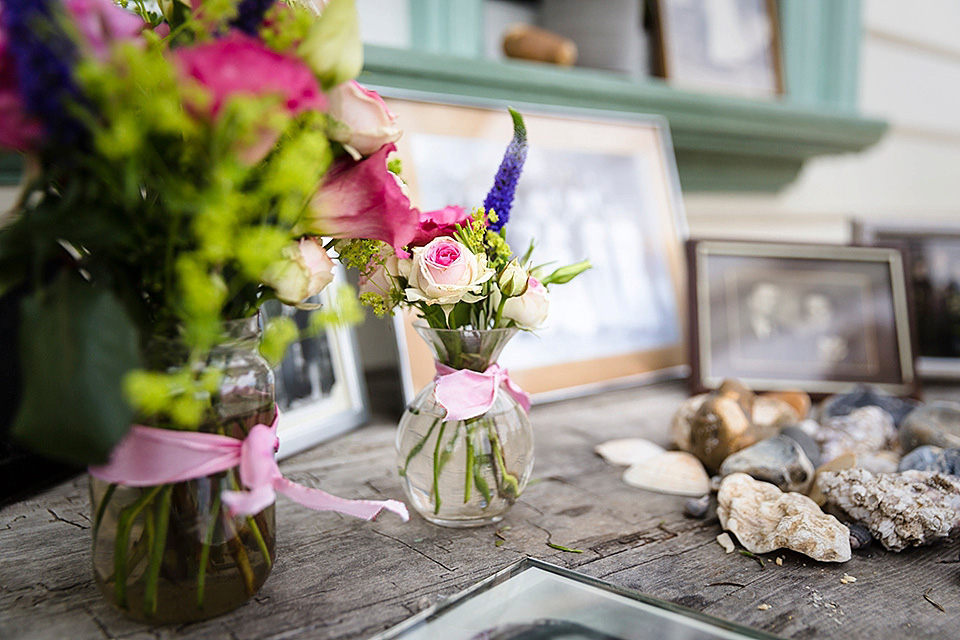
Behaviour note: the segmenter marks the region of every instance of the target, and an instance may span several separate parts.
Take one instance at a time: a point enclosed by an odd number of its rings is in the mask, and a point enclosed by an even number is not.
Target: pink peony
[[[135,40],[146,25],[142,18],[133,12],[122,9],[111,0],[65,0],[64,5],[70,14],[78,31],[97,59],[103,60],[107,57],[109,45],[114,42],[126,40]]]
[[[182,73],[196,80],[211,93],[210,113],[215,117],[233,95],[263,96],[273,94],[281,96],[288,111],[295,114],[311,109],[324,110],[327,105],[327,98],[321,91],[314,74],[300,59],[275,52],[256,39],[238,32],[234,32],[221,39],[208,43],[176,50],[176,60]]]
[[[396,117],[376,92],[365,88],[355,81],[351,80],[335,87],[329,92],[330,106],[329,114],[333,120],[330,129],[330,137],[335,140],[352,148],[362,156],[367,156],[377,151],[385,144],[397,141],[402,134],[402,130],[396,126]]]
[[[428,212],[420,212],[417,231],[411,243],[416,246],[423,246],[439,236],[452,236],[457,231],[457,226],[464,223],[468,217],[466,210],[461,206],[449,205],[441,209]]]
[[[414,236],[418,222],[418,211],[412,207],[397,176],[387,169],[386,162],[388,154],[396,149],[391,142],[369,157],[360,161],[344,158],[338,161],[328,173],[304,220],[305,232],[335,238],[363,238],[380,240],[398,249],[408,244]]]
[[[28,116],[24,109],[19,91],[14,60],[7,47],[5,35],[0,29],[0,147],[10,148],[23,151],[32,149],[42,136],[43,130],[40,122]]]

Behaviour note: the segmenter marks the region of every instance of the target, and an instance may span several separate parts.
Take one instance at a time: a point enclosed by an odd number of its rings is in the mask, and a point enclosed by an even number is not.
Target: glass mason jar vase
[[[219,473],[182,482],[150,487],[132,487],[90,478],[90,492],[94,512],[93,539],[93,562],[95,579],[106,599],[134,618],[160,623],[195,621],[228,612],[252,597],[266,581],[275,558],[275,514],[273,504],[254,516],[231,516],[221,500],[221,491],[239,489],[238,466]],[[243,439],[256,424],[271,425],[275,413],[273,372],[259,353],[260,332],[257,317],[225,323],[223,341],[212,350],[209,363],[222,371],[220,387],[211,399],[209,412],[198,430]],[[157,339],[148,348],[149,367],[164,368],[184,356],[177,340]]]
[[[525,488],[533,467],[534,458],[532,430],[525,409],[501,387],[497,387],[493,404],[484,414],[464,420],[443,421],[447,412],[435,399],[437,378],[421,390],[405,411],[399,423],[396,441],[398,471],[409,502],[418,513],[430,522],[448,527],[473,527],[500,521]],[[482,372],[495,363],[502,349],[516,333],[518,329],[468,330],[434,329],[417,323],[416,328],[432,350],[437,363],[454,370],[465,369]]]

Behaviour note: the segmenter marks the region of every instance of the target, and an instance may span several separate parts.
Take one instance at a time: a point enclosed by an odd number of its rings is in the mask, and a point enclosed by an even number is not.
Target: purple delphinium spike
[[[275,0],[242,0],[238,7],[238,12],[231,24],[239,30],[251,36],[256,36],[260,26],[266,13],[273,4]]]
[[[79,56],[75,44],[60,26],[59,4],[46,0],[4,0],[1,16],[9,50],[15,62],[19,88],[26,111],[38,119],[44,127],[45,143],[50,147],[84,149],[89,147],[90,139],[89,130],[74,116],[76,106],[83,103],[82,93],[73,78],[72,67]]]
[[[498,231],[508,222],[517,184],[526,158],[527,150],[527,139],[525,125],[521,114],[510,107],[509,111],[514,121],[514,136],[506,151],[496,175],[493,186],[487,195],[483,204],[485,211],[492,209],[496,212],[497,221],[489,224],[488,229]]]

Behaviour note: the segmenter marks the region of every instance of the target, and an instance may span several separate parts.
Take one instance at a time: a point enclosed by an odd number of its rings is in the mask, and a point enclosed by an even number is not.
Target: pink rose
[[[64,5],[73,18],[73,22],[83,39],[90,48],[96,58],[102,61],[107,57],[110,43],[126,40],[136,40],[146,24],[137,14],[123,9],[110,0],[65,0]]]
[[[4,147],[24,151],[34,148],[44,133],[41,123],[27,114],[22,103],[14,60],[7,47],[5,34],[0,29],[0,147]]]
[[[527,290],[518,297],[508,298],[503,309],[503,317],[514,321],[523,329],[534,329],[542,325],[546,320],[549,309],[549,299],[546,287],[535,277],[530,276],[527,282]]]
[[[441,237],[433,240],[424,247],[413,248],[412,260],[401,263],[401,269],[406,271],[408,286],[405,292],[407,301],[412,302],[422,301],[429,305],[438,304],[444,306],[451,306],[461,301],[471,303],[481,301],[482,284],[495,275],[495,271],[487,267],[485,254],[475,254],[465,245],[449,237]]]
[[[333,119],[328,133],[332,139],[352,148],[362,156],[367,156],[377,151],[385,144],[397,141],[402,134],[402,130],[396,126],[396,117],[376,92],[363,87],[355,81],[351,80],[337,86],[329,92],[330,109],[329,114]]]
[[[396,148],[391,142],[364,160],[356,161],[346,158],[340,159],[327,174],[320,190],[313,199],[303,224],[307,233],[337,238],[360,238],[380,240],[398,249],[408,244],[416,231],[418,212],[411,205],[398,178],[387,169],[386,158]]]
[[[317,238],[305,237],[285,248],[282,259],[271,264],[261,276],[261,281],[274,288],[278,299],[288,304],[298,304],[323,290],[333,279],[333,262]]]
[[[441,209],[429,212],[419,212],[418,228],[416,234],[410,244],[423,245],[440,236],[452,236],[457,231],[457,226],[465,222],[468,218],[468,214],[463,207],[455,205],[449,205]]]
[[[195,46],[177,49],[174,54],[181,73],[199,82],[211,94],[210,114],[216,116],[228,100],[235,95],[263,96],[268,95],[279,95],[284,101],[284,105],[290,113],[297,114],[310,109],[323,110],[327,107],[327,98],[321,91],[314,74],[300,59],[275,52],[256,39],[238,32],[232,32],[224,38]]]

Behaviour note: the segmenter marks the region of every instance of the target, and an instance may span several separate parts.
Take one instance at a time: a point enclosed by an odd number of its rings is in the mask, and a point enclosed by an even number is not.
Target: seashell
[[[781,548],[787,548],[824,562],[845,562],[851,558],[849,530],[834,517],[824,513],[810,498],[798,493],[785,493],[772,484],[758,481],[743,473],[733,473],[725,478],[718,493],[717,513],[722,527],[734,534],[743,546],[753,553],[766,553]]]
[[[664,448],[648,440],[637,438],[626,438],[607,441],[597,445],[593,450],[607,462],[614,465],[630,466],[641,462],[664,452]]]
[[[860,549],[868,547],[873,542],[873,536],[868,528],[860,524],[847,522],[846,525],[850,532],[850,545],[852,550]]]
[[[703,466],[697,458],[687,452],[666,451],[641,463],[629,467],[621,477],[627,485],[658,492],[695,497],[700,497],[710,491],[710,480]]]
[[[847,415],[831,417],[823,421],[820,429],[814,437],[821,447],[822,459],[828,461],[847,453],[864,453],[897,448],[897,432],[890,414],[875,405],[855,409]]]
[[[817,468],[813,483],[808,494],[811,499],[816,503],[822,507],[826,502],[826,498],[820,490],[818,481],[821,474],[829,472],[850,469],[857,467],[858,458],[856,454],[845,454],[823,464]]]

